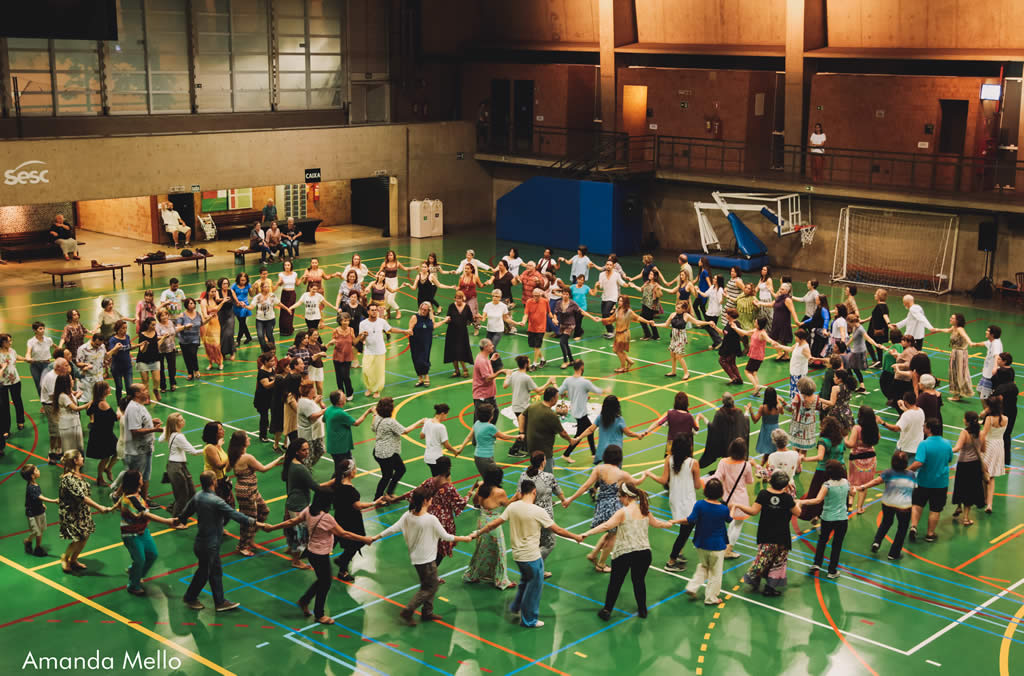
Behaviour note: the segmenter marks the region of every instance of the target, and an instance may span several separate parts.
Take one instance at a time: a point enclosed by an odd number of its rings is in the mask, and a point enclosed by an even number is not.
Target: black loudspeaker
[[[978,250],[985,252],[993,252],[996,250],[997,236],[997,223],[994,221],[984,221],[979,223],[978,236]]]

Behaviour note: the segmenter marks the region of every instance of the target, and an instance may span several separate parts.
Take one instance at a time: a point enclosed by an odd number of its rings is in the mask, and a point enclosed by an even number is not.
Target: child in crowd
[[[786,583],[788,555],[791,548],[791,539],[789,525],[791,516],[799,516],[801,510],[792,496],[787,492],[790,482],[789,475],[781,471],[776,471],[771,476],[767,488],[761,490],[752,506],[736,505],[739,509],[751,516],[762,515],[758,523],[757,536],[758,551],[752,566],[743,577],[743,581],[751,586],[753,592],[758,590],[761,579],[765,578],[766,584],[763,594],[767,596],[779,596]]]
[[[693,524],[695,528],[693,542],[697,550],[699,560],[694,576],[686,587],[686,592],[691,600],[696,600],[699,587],[706,582],[704,605],[716,605],[722,602],[719,596],[722,578],[724,554],[728,541],[726,527],[732,520],[729,507],[721,502],[724,492],[723,484],[717,479],[711,479],[706,482],[704,489],[704,500],[698,501],[689,516],[679,523]]]
[[[44,502],[57,503],[58,499],[43,496],[37,481],[40,475],[39,469],[33,464],[26,464],[21,468],[20,473],[27,483],[25,497],[25,510],[29,528],[29,535],[24,541],[25,552],[42,558],[47,555],[46,551],[41,547],[42,537],[47,525],[45,513],[46,509]],[[35,548],[31,547],[33,537],[35,541]]]
[[[815,498],[798,500],[796,505],[817,504],[824,503],[821,514],[821,528],[811,571],[819,571],[823,563],[824,551],[830,536],[833,538],[827,577],[834,580],[839,578],[838,563],[848,526],[847,500],[850,488],[845,467],[839,460],[828,460],[825,470],[827,479]]]

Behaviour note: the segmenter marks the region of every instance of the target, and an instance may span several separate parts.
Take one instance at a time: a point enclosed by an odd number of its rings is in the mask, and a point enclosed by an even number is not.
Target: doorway
[[[490,111],[490,136],[488,147],[491,152],[505,153],[509,152],[509,140],[511,99],[510,95],[511,83],[508,79],[492,79],[491,84]]]
[[[390,176],[356,179],[351,180],[351,211],[353,224],[383,229],[383,236],[390,236],[391,205],[390,201]]]
[[[956,100],[940,99],[940,121],[938,145],[937,151],[941,154],[963,155],[966,135],[969,104],[968,100]]]
[[[514,111],[513,116],[514,132],[514,148],[516,152],[531,152],[533,144],[534,98],[535,84],[533,80],[515,80],[514,85]]]
[[[186,193],[168,194],[168,200],[173,206],[190,230],[193,240],[196,240],[195,221],[195,194],[190,192]],[[160,224],[161,236],[165,236],[162,223]]]
[[[631,136],[639,136],[647,133],[647,86],[631,85],[624,85],[622,103],[622,130]]]

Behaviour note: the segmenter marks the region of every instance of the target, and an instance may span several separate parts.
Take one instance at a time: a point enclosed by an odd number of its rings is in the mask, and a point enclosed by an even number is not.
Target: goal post
[[[938,294],[948,293],[952,289],[959,224],[957,215],[907,210],[849,206],[841,209],[837,233],[831,279],[835,282],[883,286],[891,289]]]

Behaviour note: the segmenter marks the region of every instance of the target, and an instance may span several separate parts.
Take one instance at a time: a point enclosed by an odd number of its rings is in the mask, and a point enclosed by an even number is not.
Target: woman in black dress
[[[438,289],[441,288],[451,289],[455,287],[440,283],[435,273],[431,272],[430,267],[426,261],[420,265],[417,277],[411,282],[402,283],[399,288],[404,288],[406,287],[417,290],[417,306],[421,305],[425,302],[430,303],[436,310],[441,308],[435,297]]]
[[[116,448],[118,440],[113,430],[118,418],[118,411],[109,405],[105,398],[110,394],[110,385],[105,381],[100,381],[93,384],[92,402],[87,411],[91,421],[89,428],[90,432],[86,450],[86,457],[99,461],[97,468],[97,486],[104,487],[113,481],[112,468],[117,460],[116,453]],[[103,479],[105,474],[107,478],[107,483]]]
[[[444,364],[453,363],[455,371],[451,378],[470,377],[471,373],[470,369],[473,359],[469,340],[468,327],[474,323],[474,316],[467,303],[464,293],[460,290],[456,292],[454,301],[449,307],[447,314],[449,322],[445,337]]]
[[[346,531],[360,535],[366,535],[361,513],[387,503],[384,497],[375,502],[362,502],[360,493],[352,483],[356,473],[355,461],[350,458],[342,461],[336,466],[333,482],[335,519],[340,527]],[[363,545],[355,540],[336,538],[336,544],[341,546],[342,552],[335,560],[339,568],[339,579],[345,582],[351,582],[355,579],[349,571],[350,564],[355,555],[359,552]]]
[[[414,387],[429,387],[430,355],[434,328],[451,321],[448,316],[438,320],[434,318],[432,305],[427,301],[419,303],[418,312],[409,319],[409,334],[410,354],[418,380]]]
[[[889,334],[889,309],[887,303],[887,289],[876,289],[874,296],[876,304],[872,311],[867,329],[869,335],[877,345],[883,345],[888,342]],[[870,367],[877,368],[881,366],[883,349],[869,342],[868,349],[871,354],[873,363]]]
[[[512,290],[512,286],[518,282],[518,278],[510,272],[506,261],[502,260],[498,262],[493,275],[487,284],[491,284],[495,290],[501,291],[502,296],[501,301],[505,303],[510,311],[515,305]]]
[[[274,438],[274,452],[281,452],[280,440],[284,430],[284,408],[287,395],[285,383],[285,375],[289,372],[291,357],[283,357],[276,361],[274,380],[271,390],[270,419],[270,431]]]
[[[235,342],[234,338],[235,318],[234,309],[238,304],[238,300],[231,288],[230,280],[226,277],[218,280],[218,287],[220,291],[220,297],[229,300],[218,309],[218,319],[220,324],[221,340],[221,354],[233,361],[236,357]]]
[[[768,333],[769,338],[783,345],[790,345],[793,341],[793,324],[800,324],[793,302],[790,282],[783,282],[774,300],[768,303],[774,308]],[[778,351],[776,355],[776,361],[789,361],[784,352]]]

